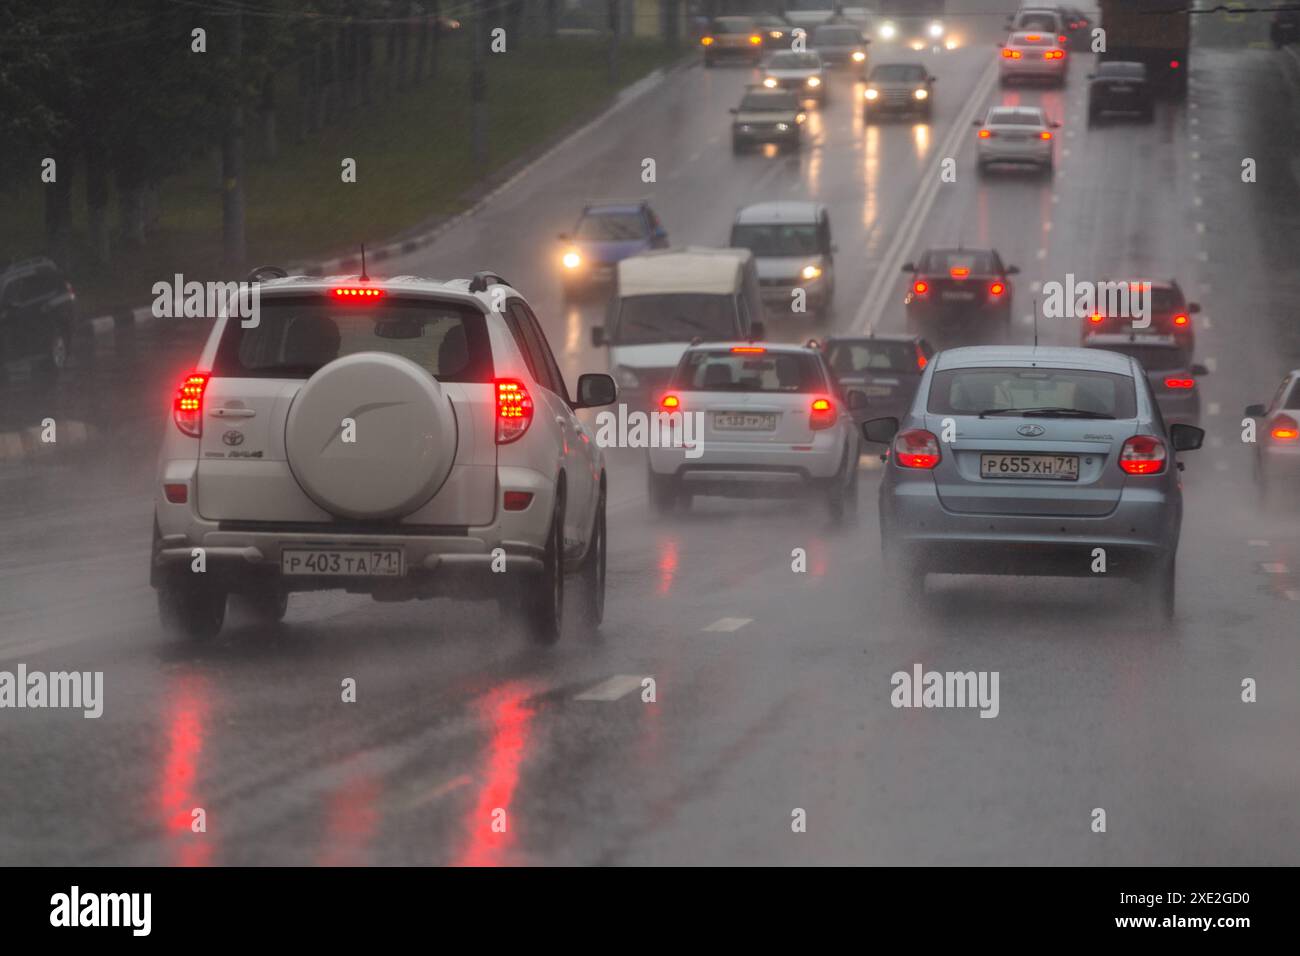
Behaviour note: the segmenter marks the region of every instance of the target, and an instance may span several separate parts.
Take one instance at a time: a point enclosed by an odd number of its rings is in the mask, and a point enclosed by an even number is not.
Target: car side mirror
[[[881,444],[888,444],[892,442],[898,431],[899,425],[898,419],[894,417],[886,417],[866,421],[861,426],[862,436],[869,442]]]
[[[1201,428],[1181,423],[1170,425],[1170,438],[1175,451],[1189,451],[1201,448],[1205,433]]]
[[[606,406],[614,403],[617,398],[617,387],[613,378],[609,374],[595,373],[587,373],[579,376],[577,387],[578,399],[575,408],[590,408]]]
[[[1197,363],[1191,366],[1190,371],[1193,376],[1204,376],[1210,374],[1209,370],[1205,364]]]
[[[1245,407],[1244,415],[1247,417],[1258,418],[1263,417],[1267,414],[1266,406],[1262,404],[1252,404]]]
[[[1011,265],[1006,267],[1004,274],[1008,276],[1019,274],[1020,270],[1018,266],[1014,265]]]
[[[760,321],[756,321],[750,323],[750,336],[751,340],[761,340],[766,337],[764,324]]]
[[[605,326],[593,326],[590,330],[591,342],[593,347],[603,347],[608,345]]]
[[[913,262],[908,262],[903,264],[901,268],[901,272],[915,272],[915,266]]]
[[[1188,314],[1196,314],[1201,312],[1201,307],[1199,303],[1193,302],[1188,304]]]

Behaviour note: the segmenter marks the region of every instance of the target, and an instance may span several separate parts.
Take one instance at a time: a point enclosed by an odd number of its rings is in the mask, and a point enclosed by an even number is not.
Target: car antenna
[[[1033,298],[1034,339],[1034,349],[1036,353],[1038,345],[1038,315],[1039,311],[1038,304],[1038,297],[1036,294]]]
[[[366,266],[365,247],[363,242],[361,245],[361,270],[359,278],[359,281],[364,282],[370,281],[370,277],[367,275]]]

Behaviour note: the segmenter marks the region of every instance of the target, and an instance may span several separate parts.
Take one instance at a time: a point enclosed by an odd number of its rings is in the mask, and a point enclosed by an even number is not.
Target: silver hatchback
[[[1142,367],[1129,356],[1087,349],[982,346],[942,351],[929,363],[911,407],[902,419],[878,418],[862,424],[865,439],[890,446],[880,488],[880,522],[887,567],[904,593],[920,597],[927,572],[950,573],[1079,576],[1095,574],[1149,580],[1163,617],[1173,616],[1176,556],[1183,504],[1176,452],[1200,448],[1203,430],[1183,423],[1164,427]]]

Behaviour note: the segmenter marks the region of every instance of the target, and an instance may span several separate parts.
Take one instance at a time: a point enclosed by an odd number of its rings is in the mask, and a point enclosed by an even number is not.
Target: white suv
[[[608,375],[582,375],[572,401],[540,325],[523,297],[491,272],[446,282],[406,276],[389,279],[292,276],[271,268],[275,278],[261,282],[257,319],[218,319],[194,370],[176,393],[160,453],[151,571],[164,627],[194,639],[214,636],[223,625],[227,595],[236,595],[263,621],[282,619],[290,591],[342,589],[387,601],[442,596],[498,599],[538,642],[553,642],[561,631],[565,572],[579,572],[585,577],[582,605],[587,623],[600,623],[604,602],[606,476],[602,454],[575,412],[615,401],[616,387]]]

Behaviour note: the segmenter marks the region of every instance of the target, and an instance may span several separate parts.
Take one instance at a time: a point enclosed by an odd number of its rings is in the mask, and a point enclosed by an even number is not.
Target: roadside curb
[[[685,52],[676,62],[657,68],[613,95],[612,102],[592,119],[568,133],[561,133],[560,138],[531,159],[525,159],[522,165],[464,210],[419,233],[391,241],[366,252],[367,263],[380,262],[417,251],[432,244],[445,233],[483,211],[491,201],[512,187],[529,173],[556,153],[594,130],[633,102],[663,83],[669,76],[693,66],[699,60],[692,52]],[[154,318],[150,306],[143,306],[93,318],[86,323],[96,335],[105,335],[120,329],[125,330],[150,323]],[[290,274],[336,274],[360,267],[360,255],[356,254],[335,258],[297,262],[285,267]]]

